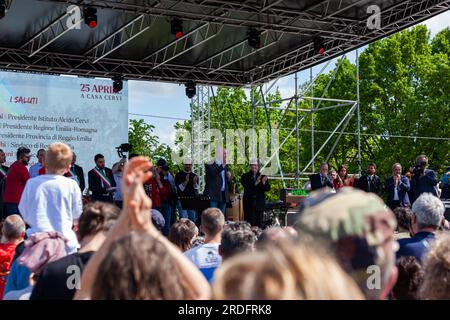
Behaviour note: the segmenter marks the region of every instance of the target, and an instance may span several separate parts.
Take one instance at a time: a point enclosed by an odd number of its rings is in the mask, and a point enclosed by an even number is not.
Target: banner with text
[[[46,149],[49,144],[58,141],[68,144],[77,155],[77,163],[84,168],[85,173],[95,166],[93,158],[96,153],[104,154],[108,168],[119,159],[116,150],[117,146],[128,141],[128,108],[127,85],[125,81],[123,89],[120,93],[113,93],[112,81],[73,77],[40,75],[36,74],[5,72],[0,72],[0,148],[5,151],[8,165],[15,161],[17,148],[23,145],[31,150],[33,155],[30,164],[37,162],[36,154],[39,148]]]

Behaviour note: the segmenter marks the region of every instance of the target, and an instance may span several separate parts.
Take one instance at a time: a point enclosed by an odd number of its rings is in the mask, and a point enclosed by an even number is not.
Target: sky
[[[158,82],[138,81],[130,81],[128,83],[129,105],[129,119],[144,119],[144,121],[155,126],[154,133],[158,136],[161,143],[165,143],[172,147],[174,146],[174,139],[175,133],[174,126],[177,121],[181,121],[190,118],[190,99],[186,98],[184,85]],[[450,12],[448,11],[423,22],[431,31],[432,38],[437,33],[443,29],[450,26]],[[294,93],[294,76],[290,75],[279,79],[274,86],[274,90],[278,87],[283,98],[292,96]],[[299,83],[303,83],[309,79],[310,75],[310,69],[298,73]],[[352,51],[346,55],[353,64],[356,57],[356,52]],[[323,67],[326,62],[313,68],[313,78]],[[334,67],[336,59],[333,59],[325,70],[326,73]],[[365,49],[361,48],[358,53]]]

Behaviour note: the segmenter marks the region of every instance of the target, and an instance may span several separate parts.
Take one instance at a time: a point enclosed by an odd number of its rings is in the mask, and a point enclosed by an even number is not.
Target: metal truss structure
[[[193,171],[199,178],[198,182],[199,186],[199,192],[203,192],[205,185],[205,168],[204,164],[206,159],[210,159],[211,152],[210,129],[210,87],[199,85],[197,88],[197,95],[191,99],[191,157],[193,161]]]
[[[233,86],[258,85],[285,75],[303,70],[415,24],[450,9],[450,0],[304,0],[171,0],[17,0],[11,2],[6,16],[0,22],[0,68],[8,70],[97,77],[109,77],[119,73],[126,79],[161,81],[182,83],[193,80],[200,84]],[[98,12],[98,26],[94,29],[88,28],[83,21],[82,13],[85,6],[95,6]],[[179,40],[170,34],[170,19],[175,17],[183,20],[184,34]],[[257,49],[249,46],[247,32],[250,28],[258,29],[261,43]],[[367,23],[375,13],[369,10],[372,5],[379,9],[379,27],[373,28]],[[322,38],[326,50],[323,56],[314,50],[313,40]]]

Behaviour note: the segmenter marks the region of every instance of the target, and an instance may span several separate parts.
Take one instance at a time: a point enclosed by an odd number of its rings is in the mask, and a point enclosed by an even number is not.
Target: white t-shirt
[[[208,281],[212,281],[214,271],[222,263],[222,258],[219,253],[218,249],[220,245],[217,243],[210,243],[195,247],[189,250],[184,253],[187,258],[190,259],[193,264],[195,264],[204,275]]]
[[[79,218],[82,212],[82,200],[80,188],[74,180],[60,175],[44,174],[28,180],[20,200],[19,206],[19,210],[23,218],[31,227],[27,230],[27,236],[39,232],[56,231],[60,232],[69,240],[66,244],[67,254],[74,253],[79,246],[75,233],[72,229],[73,225],[73,220]]]

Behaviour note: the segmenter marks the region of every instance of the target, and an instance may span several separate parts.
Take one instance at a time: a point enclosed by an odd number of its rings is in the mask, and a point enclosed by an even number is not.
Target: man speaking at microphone
[[[92,193],[92,201],[113,202],[113,193],[116,188],[116,184],[113,175],[112,170],[106,167],[105,166],[105,157],[101,154],[96,154],[94,160],[96,165],[93,169],[88,172],[88,177],[89,189]]]

